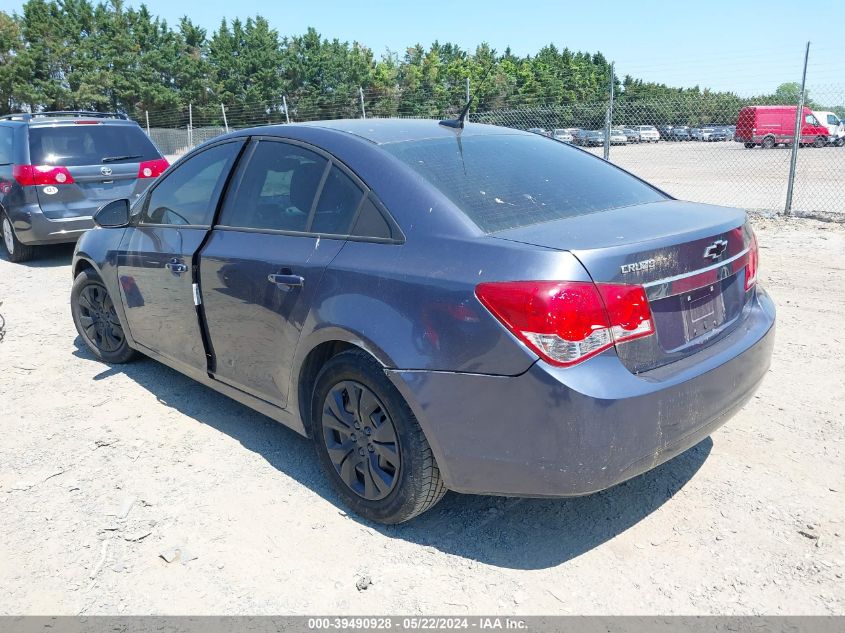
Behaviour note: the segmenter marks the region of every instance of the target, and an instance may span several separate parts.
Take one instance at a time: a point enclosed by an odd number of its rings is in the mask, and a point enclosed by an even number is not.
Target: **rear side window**
[[[161,157],[152,142],[138,126],[130,125],[85,124],[74,124],[49,127],[31,127],[29,131],[30,143],[30,163],[36,165],[92,165],[113,162],[117,163],[138,162],[157,159]]]
[[[310,231],[316,233],[337,234],[344,235],[348,234],[352,222],[364,195],[363,191],[342,171],[334,165],[328,176],[319,198],[313,222]]]
[[[0,126],[0,165],[6,164],[10,164],[14,162],[12,145],[13,143],[13,129],[6,126]]]
[[[142,222],[146,224],[186,225],[210,226],[216,205],[226,179],[241,146],[242,142],[231,142],[212,147],[189,158],[167,173],[150,194]]]
[[[554,142],[536,135],[501,134],[415,141],[386,144],[381,146],[407,164],[447,196],[462,211],[485,232],[493,232],[627,206],[665,200],[665,196],[634,177],[599,159],[565,144]]]
[[[317,154],[299,146],[276,141],[260,141],[248,162],[242,169],[239,183],[235,192],[227,198],[219,220],[220,225],[243,228],[303,232],[307,230],[310,213],[328,161]]]
[[[362,204],[352,233],[356,236],[363,237],[368,237],[389,239],[393,237],[390,226],[387,221],[369,195]]]

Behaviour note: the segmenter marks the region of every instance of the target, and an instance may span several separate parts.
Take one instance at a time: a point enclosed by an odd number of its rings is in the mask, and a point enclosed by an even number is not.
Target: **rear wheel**
[[[79,335],[96,357],[104,362],[115,364],[125,363],[133,359],[137,354],[128,344],[113,301],[99,276],[90,268],[80,273],[74,281],[71,296],[71,307],[73,320]]]
[[[845,146],[845,137],[841,137],[836,140],[835,145],[837,147],[841,147]]]
[[[755,144],[750,142],[747,142],[743,144],[746,149],[753,149],[755,146]]]
[[[7,254],[9,261],[16,263],[24,262],[32,258],[35,252],[35,248],[20,242],[14,232],[11,222],[4,212],[0,216],[0,230],[2,233],[2,238],[3,246]]]
[[[346,504],[366,519],[382,523],[394,524],[406,521],[431,508],[442,498],[446,491],[430,447],[411,410],[374,359],[362,351],[354,350],[337,355],[327,362],[317,377],[312,400],[312,434],[318,456],[333,486]]]
[[[775,141],[774,137],[768,136],[763,139],[762,144],[761,144],[764,149],[771,149],[775,147]]]

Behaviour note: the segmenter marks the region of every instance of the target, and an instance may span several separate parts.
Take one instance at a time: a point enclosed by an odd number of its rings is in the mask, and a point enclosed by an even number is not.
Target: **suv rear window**
[[[587,153],[564,144],[535,135],[503,134],[401,142],[381,146],[410,166],[448,197],[475,223],[487,233],[627,206],[664,200],[665,196],[629,174]]]
[[[30,138],[30,163],[36,165],[90,165],[111,162],[117,163],[138,162],[157,159],[161,157],[152,142],[140,128],[133,125],[75,124],[50,127],[31,127],[29,132]]]

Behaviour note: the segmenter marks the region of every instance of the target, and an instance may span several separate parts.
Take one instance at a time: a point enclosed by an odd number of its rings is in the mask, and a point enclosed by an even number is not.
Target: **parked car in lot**
[[[0,117],[0,217],[3,247],[12,262],[23,262],[34,256],[38,245],[73,242],[86,230],[93,227],[92,214],[105,201],[122,197],[134,199],[140,196],[149,184],[167,168],[168,164],[155,146],[136,123],[119,114],[75,111],[7,115]]]
[[[726,140],[727,134],[722,128],[714,127],[697,127],[689,130],[689,135],[691,140],[712,142]]]
[[[669,132],[668,137],[669,140],[678,141],[687,141],[691,140],[688,126],[673,126]]]
[[[739,111],[734,139],[750,149],[759,146],[765,149],[770,149],[782,144],[791,145],[794,141],[797,106],[746,106]],[[828,128],[822,125],[808,107],[803,107],[799,144],[821,147],[827,144],[830,136]]]
[[[426,120],[346,120],[254,128],[224,135],[189,152],[135,202],[125,198],[106,204],[94,218],[99,227],[84,234],[74,252],[71,311],[81,342],[106,363],[127,362],[139,351],[311,437],[324,471],[343,501],[369,520],[396,524],[429,509],[450,489],[460,492],[524,496],[571,496],[603,489],[657,466],[709,436],[750,398],[767,371],[773,346],[774,305],[757,283],[758,249],[744,210],[678,201],[613,165],[576,148],[516,130],[470,123],[462,130]]]
[[[613,145],[623,145],[628,143],[628,138],[622,129],[610,129],[610,143]]]
[[[559,128],[553,130],[551,136],[555,139],[563,142],[572,143],[573,141],[573,136],[570,130],[566,129]]]
[[[532,133],[544,136],[549,136],[550,134],[548,131],[543,128],[535,127],[527,129],[527,131]]]
[[[845,146],[845,125],[834,112],[828,111],[821,111],[815,110],[813,113],[817,119],[828,131],[828,143],[840,147]]]
[[[664,140],[671,140],[670,138],[673,126],[671,125],[658,125],[657,129],[661,138]]]
[[[639,134],[640,142],[658,142],[661,136],[657,129],[651,125],[640,125],[632,127],[637,130]]]
[[[639,131],[633,128],[624,128],[620,131],[626,136],[627,142],[634,143],[640,143],[640,135]]]
[[[595,146],[600,146],[604,144],[604,130],[583,130],[576,136],[575,140],[577,145],[588,147]]]

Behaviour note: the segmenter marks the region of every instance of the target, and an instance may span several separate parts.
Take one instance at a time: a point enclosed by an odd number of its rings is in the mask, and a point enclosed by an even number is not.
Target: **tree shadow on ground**
[[[389,537],[432,547],[446,553],[500,567],[518,569],[541,569],[555,566],[581,555],[620,534],[658,509],[685,485],[704,463],[712,448],[712,441],[708,438],[684,453],[647,473],[605,491],[584,497],[564,499],[519,499],[449,493],[434,509],[407,523],[396,526],[384,526],[365,521],[352,514],[347,516]],[[245,448],[262,456],[270,465],[317,493],[346,515],[346,510],[322,473],[310,441],[278,423],[155,361],[146,358],[126,365],[107,367],[93,379],[102,380],[118,374],[124,374],[155,395],[162,404],[235,439]],[[78,336],[75,355],[83,358],[94,359]],[[165,451],[159,455],[164,463],[169,459]]]

